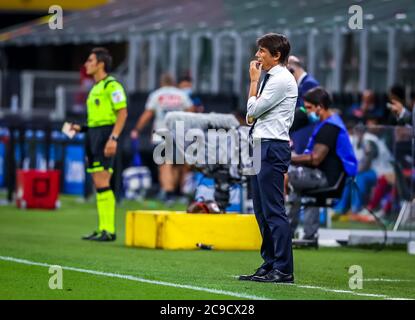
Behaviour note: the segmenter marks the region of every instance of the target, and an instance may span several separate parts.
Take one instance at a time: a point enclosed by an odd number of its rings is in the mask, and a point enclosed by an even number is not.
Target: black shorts
[[[103,171],[108,171],[112,173],[114,161],[114,157],[105,157],[104,152],[105,146],[108,141],[113,129],[113,126],[102,126],[100,127],[88,128],[86,135],[86,153],[88,165],[87,166],[87,172],[91,173]]]

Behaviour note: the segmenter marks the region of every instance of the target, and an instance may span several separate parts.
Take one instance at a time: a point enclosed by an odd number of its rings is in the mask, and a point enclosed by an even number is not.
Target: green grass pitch
[[[373,250],[352,248],[322,248],[318,250],[294,250],[296,284],[284,285],[243,282],[236,280],[237,275],[251,272],[262,262],[257,251],[218,251],[212,250],[176,251],[127,248],[124,244],[124,221],[126,211],[130,209],[150,209],[163,208],[162,204],[152,201],[137,202],[125,201],[117,209],[117,241],[113,243],[98,243],[79,240],[81,236],[93,230],[96,224],[95,202],[82,203],[75,197],[63,196],[61,208],[55,211],[20,210],[13,206],[0,206],[0,299],[207,299],[237,299],[254,298],[277,299],[366,299],[415,298],[415,256],[408,255],[405,251],[389,250],[378,252]],[[63,267],[63,289],[51,290],[48,285],[50,276],[47,265],[59,265]],[[362,289],[353,290],[349,288],[349,268],[352,264],[362,266],[364,280]],[[25,259],[27,263],[20,263],[12,259]],[[175,209],[184,209],[179,204]]]

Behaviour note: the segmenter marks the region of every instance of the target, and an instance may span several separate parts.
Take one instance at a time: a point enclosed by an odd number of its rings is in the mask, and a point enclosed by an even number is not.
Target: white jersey
[[[379,177],[383,175],[393,173],[393,167],[391,163],[393,159],[393,157],[391,153],[383,140],[379,138],[373,134],[366,131],[363,136],[363,143],[371,142],[376,145],[377,149],[378,156],[372,161],[371,167],[376,173]],[[358,148],[358,141],[355,135],[351,135],[350,139],[354,149],[356,157],[359,161],[364,157],[363,153],[364,151],[362,147]]]
[[[186,109],[191,108],[193,104],[191,100],[187,94],[183,91],[175,87],[167,86],[158,89],[151,93],[148,98],[145,106],[146,110],[150,110],[154,111],[155,115],[153,131],[166,128],[164,121],[166,114],[171,111],[183,111]],[[153,143],[157,143],[162,141],[162,136],[153,133]]]

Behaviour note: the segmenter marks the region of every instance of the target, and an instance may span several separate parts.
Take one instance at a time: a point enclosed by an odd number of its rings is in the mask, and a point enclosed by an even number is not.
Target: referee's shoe
[[[105,230],[103,230],[103,231],[99,233],[95,231],[92,234],[82,237],[83,240],[89,240],[102,242],[115,241],[116,239],[116,234],[114,233],[115,234],[110,233]]]
[[[97,231],[93,231],[91,234],[83,236],[82,239],[83,240],[91,240],[97,236],[98,236],[99,233]]]

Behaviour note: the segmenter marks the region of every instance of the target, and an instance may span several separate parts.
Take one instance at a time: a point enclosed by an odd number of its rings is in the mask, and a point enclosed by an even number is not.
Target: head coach
[[[249,70],[250,80],[249,98],[247,104],[247,122],[251,127],[250,133],[254,141],[254,148],[261,148],[260,168],[256,174],[251,177],[254,209],[262,237],[261,255],[264,261],[254,274],[241,276],[238,279],[265,282],[286,282],[290,283],[294,282],[293,269],[292,242],[289,222],[286,214],[284,202],[284,175],[287,171],[291,158],[291,153],[289,143],[289,130],[293,122],[298,93],[298,87],[295,79],[286,66],[290,51],[290,43],[284,35],[271,33],[263,36],[257,40],[258,49],[256,53],[257,60],[251,61]],[[266,72],[265,76],[258,89],[259,80],[262,70]]]

